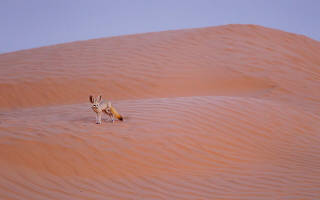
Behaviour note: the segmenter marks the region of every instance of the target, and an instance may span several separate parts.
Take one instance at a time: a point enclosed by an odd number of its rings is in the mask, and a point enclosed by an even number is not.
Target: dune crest
[[[302,36],[254,25],[228,25],[224,26],[142,34],[82,41],[21,51],[0,55],[0,199],[240,199],[316,199],[320,197],[320,155],[320,104],[320,56],[320,42]],[[102,125],[95,125],[95,117],[88,100],[90,94],[96,95],[101,94],[106,99],[110,99],[124,117],[126,122],[116,121],[113,125],[104,115]]]

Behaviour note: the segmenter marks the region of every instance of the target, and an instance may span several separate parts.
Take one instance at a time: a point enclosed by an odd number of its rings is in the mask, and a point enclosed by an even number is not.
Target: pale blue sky
[[[320,0],[0,0],[0,53],[9,52],[43,46],[74,41],[129,34],[200,27],[214,26],[228,24],[255,24],[305,35],[320,41]]]

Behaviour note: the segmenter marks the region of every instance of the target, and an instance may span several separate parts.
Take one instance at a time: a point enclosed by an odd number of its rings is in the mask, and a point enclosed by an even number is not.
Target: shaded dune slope
[[[319,105],[320,95],[320,43],[306,37],[258,26],[246,25],[229,25],[216,27],[142,34],[84,41],[39,48],[0,55],[0,199],[182,199],[319,199],[320,176],[320,109]],[[113,101],[114,105],[125,118],[124,122],[117,121],[113,125],[105,115],[101,126],[95,124],[95,115],[90,109],[88,94],[100,94]]]
[[[83,104],[59,107],[28,109],[22,111],[6,113],[6,121],[1,128],[2,136],[2,144],[0,149],[1,165],[9,167],[0,173],[4,180],[0,184],[1,188],[8,188],[8,185],[15,185],[21,191],[36,187],[39,199],[49,196],[57,186],[55,181],[70,188],[64,195],[63,190],[56,192],[66,198],[74,197],[83,188],[88,196],[101,198],[113,194],[120,198],[128,198],[145,194],[144,198],[177,198],[190,199],[198,197],[203,199],[226,196],[237,199],[266,199],[279,196],[288,197],[294,193],[299,198],[308,196],[312,199],[319,196],[320,181],[316,175],[320,173],[320,155],[319,116],[268,101],[239,97],[187,97],[180,98],[121,101],[115,105],[126,112],[126,123],[118,122],[112,126],[105,117],[103,126],[95,126],[94,117]],[[24,175],[24,171],[35,175],[36,179],[32,176]],[[10,171],[23,171],[18,176]],[[9,192],[8,196],[21,195]],[[41,186],[42,181],[47,188]]]

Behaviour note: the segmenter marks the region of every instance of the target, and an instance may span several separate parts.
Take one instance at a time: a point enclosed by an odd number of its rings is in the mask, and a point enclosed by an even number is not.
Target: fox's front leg
[[[96,115],[96,124],[101,124],[101,112],[97,112]]]

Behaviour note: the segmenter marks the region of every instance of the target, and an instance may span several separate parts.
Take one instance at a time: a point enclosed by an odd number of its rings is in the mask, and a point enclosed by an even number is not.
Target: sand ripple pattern
[[[41,48],[0,55],[0,109],[0,199],[84,199],[304,199],[320,199],[320,117],[319,113],[320,43],[305,37],[257,26],[231,25],[219,27],[154,33],[84,41]],[[106,98],[112,99],[115,106],[124,116],[125,121],[112,124],[105,115],[102,125],[95,125],[95,114],[89,109],[88,94],[102,93]]]

